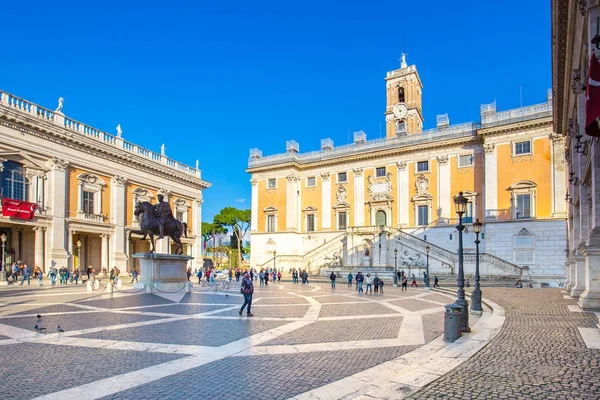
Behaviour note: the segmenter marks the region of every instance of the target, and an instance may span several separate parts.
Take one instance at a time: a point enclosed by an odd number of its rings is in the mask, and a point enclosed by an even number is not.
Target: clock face
[[[406,117],[408,113],[408,107],[403,103],[399,103],[394,106],[392,111],[393,111],[394,116],[399,119],[402,119]]]

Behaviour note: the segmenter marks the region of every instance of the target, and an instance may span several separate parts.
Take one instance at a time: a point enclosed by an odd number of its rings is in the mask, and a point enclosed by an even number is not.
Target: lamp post
[[[480,315],[482,312],[482,307],[481,303],[482,293],[480,289],[479,257],[479,243],[480,245],[479,235],[482,229],[482,224],[477,218],[473,225],[473,229],[476,235],[476,239],[475,241],[476,247],[475,270],[475,288],[472,293],[471,298],[471,313]]]
[[[273,258],[274,265],[273,269],[276,270],[276,252],[274,249],[273,253],[274,259]]]
[[[426,288],[430,288],[429,268],[429,257],[430,247],[428,244],[425,249],[426,251],[426,275],[425,284]]]
[[[397,256],[398,250],[396,249],[394,249],[394,285],[392,286],[396,287],[398,286],[398,282],[397,267]]]
[[[77,265],[77,269],[80,270],[81,258],[81,250],[82,244],[81,240],[78,239],[76,243],[78,251],[78,258]]]
[[[457,299],[455,303],[462,307],[461,320],[461,328],[462,332],[470,332],[470,329],[468,321],[469,315],[469,304],[465,297],[464,285],[465,283],[464,277],[463,240],[462,234],[465,227],[462,223],[463,214],[465,213],[468,200],[463,195],[462,191],[454,197],[455,210],[458,215],[458,224],[456,228],[458,231],[458,284]]]
[[[0,275],[0,282],[5,282],[7,278],[6,271],[6,245],[7,237],[5,233],[1,233],[3,234],[0,237],[0,238],[2,242],[2,261]]]

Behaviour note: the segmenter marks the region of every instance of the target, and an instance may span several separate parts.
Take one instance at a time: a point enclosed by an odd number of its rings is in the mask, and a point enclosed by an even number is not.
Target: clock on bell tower
[[[423,127],[422,104],[422,84],[415,65],[408,66],[406,62],[406,54],[402,52],[401,64],[400,68],[387,73],[386,79],[386,86],[387,96],[385,116],[386,120],[386,137],[390,138],[400,136],[417,133],[421,132]]]

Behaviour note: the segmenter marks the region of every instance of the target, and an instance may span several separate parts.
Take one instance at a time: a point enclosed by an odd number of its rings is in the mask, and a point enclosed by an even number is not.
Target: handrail
[[[331,247],[331,244],[336,242],[335,241],[344,237],[347,233],[342,233],[330,239],[323,244],[311,250],[304,254],[303,258],[311,257],[314,253],[315,254],[322,249],[326,247]]]

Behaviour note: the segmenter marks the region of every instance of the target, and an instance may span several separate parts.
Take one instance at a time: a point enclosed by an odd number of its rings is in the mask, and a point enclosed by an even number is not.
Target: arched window
[[[22,165],[13,161],[6,161],[2,164],[3,168],[1,176],[2,186],[2,197],[10,198],[17,200],[28,201],[29,185],[25,176],[25,171]]]
[[[380,210],[376,212],[376,226],[385,226],[386,224],[386,215],[385,211],[381,210]]]
[[[405,95],[404,88],[402,87],[398,87],[398,102],[400,103],[404,103],[405,101]]]

